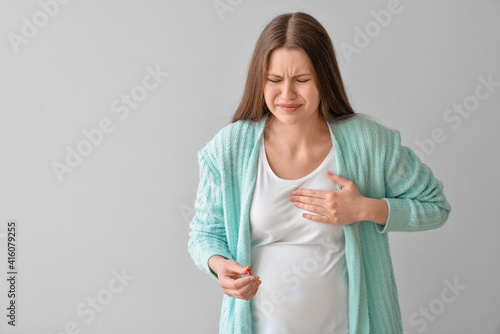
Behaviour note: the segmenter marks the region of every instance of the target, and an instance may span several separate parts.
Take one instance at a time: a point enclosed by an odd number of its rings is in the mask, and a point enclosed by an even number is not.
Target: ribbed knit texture
[[[358,115],[342,122],[329,121],[330,132],[337,163],[337,173],[354,182],[363,196],[387,200],[389,215],[385,227],[367,220],[344,226],[349,287],[349,319],[350,333],[391,334],[403,333],[397,289],[390,255],[387,231],[421,231],[439,227],[446,222],[451,208],[444,195],[442,183],[435,178],[429,167],[422,163],[411,149],[402,145],[399,131],[388,128],[369,118]],[[214,278],[218,279],[208,266],[208,261],[211,256],[218,254],[234,260],[244,266],[251,264],[250,206],[256,179],[261,137],[267,116],[258,121],[241,120],[223,127],[198,153],[200,178],[195,207],[196,213],[190,225],[188,249],[196,265]],[[224,295],[220,320],[220,333],[252,334],[252,322],[250,302]]]

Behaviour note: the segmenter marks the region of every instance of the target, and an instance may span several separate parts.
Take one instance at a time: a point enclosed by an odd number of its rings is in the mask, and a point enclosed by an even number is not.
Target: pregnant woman
[[[384,126],[367,116],[354,111],[347,98],[331,40],[323,26],[309,14],[298,12],[278,15],[265,27],[258,40],[249,67],[244,94],[230,124],[221,129],[198,153],[200,179],[188,247],[195,264],[218,281],[224,295],[220,321],[220,333],[339,333],[402,333],[402,321],[387,236],[389,231],[420,231],[440,227],[446,222],[451,208],[444,195],[442,184],[408,147],[402,146],[399,131]]]

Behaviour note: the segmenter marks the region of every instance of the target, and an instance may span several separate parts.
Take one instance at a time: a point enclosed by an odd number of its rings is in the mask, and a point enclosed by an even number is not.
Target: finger
[[[352,182],[349,180],[337,174],[329,173],[331,172],[327,171],[327,175],[330,179],[338,184],[343,188],[348,187]]]
[[[247,300],[251,299],[252,298],[257,294],[259,286],[260,286],[261,282],[259,282],[255,284],[254,288],[250,291],[248,297],[247,295]]]
[[[250,284],[258,280],[258,276],[247,276],[239,278],[234,278],[230,276],[221,276],[219,280],[221,287],[228,289],[234,290],[238,290],[245,286]]]
[[[319,214],[323,215],[327,215],[330,213],[327,208],[322,205],[324,203],[318,204],[306,204],[299,202],[295,202],[295,206],[302,209],[310,212]]]
[[[319,198],[322,199],[326,198],[326,195],[329,191],[314,189],[295,189],[292,193],[292,198],[304,196]]]
[[[302,216],[307,219],[317,222],[328,224],[332,224],[331,220],[328,216],[322,215],[315,215],[304,213]]]
[[[235,279],[247,274],[247,270],[252,267],[250,266],[242,266],[237,262],[233,260],[227,264],[227,265],[222,273]]]
[[[251,265],[245,266],[240,265],[238,262],[235,261],[227,268],[232,270],[236,273],[243,275],[247,274],[250,269],[251,271]]]
[[[325,204],[326,198],[321,198],[306,196],[294,195],[290,197],[290,200],[294,201],[296,205],[299,204],[306,204],[310,205],[317,206],[325,207]],[[330,191],[328,192],[332,192],[334,191]]]
[[[257,293],[258,291],[258,285],[253,292],[252,292],[248,298],[249,299],[253,298]]]
[[[239,290],[244,299],[246,295],[248,297],[256,292],[257,289],[261,282],[260,280],[253,282],[243,287]]]
[[[331,213],[328,209],[320,205],[309,204],[297,203],[299,202],[295,203],[295,206],[309,212],[304,212],[303,211],[302,216],[307,215],[312,216],[315,214],[326,216],[330,215]]]
[[[258,287],[261,283],[260,279],[259,281],[252,282],[252,284],[250,284],[239,289],[223,288],[223,292],[229,296],[234,297],[239,299],[243,299],[247,300],[254,296],[256,294]]]
[[[247,276],[234,280],[233,285],[233,289],[241,289],[247,286],[249,286],[256,282],[260,280],[258,276]]]

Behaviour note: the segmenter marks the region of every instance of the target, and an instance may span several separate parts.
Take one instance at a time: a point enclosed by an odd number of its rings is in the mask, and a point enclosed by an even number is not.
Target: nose
[[[292,80],[284,80],[282,88],[281,98],[285,101],[287,101],[294,100],[296,97],[295,88]]]

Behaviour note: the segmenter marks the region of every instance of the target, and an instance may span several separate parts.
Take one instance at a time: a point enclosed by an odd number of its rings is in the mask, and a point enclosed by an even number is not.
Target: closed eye
[[[297,82],[302,83],[304,83],[310,81],[310,79],[304,80],[298,80],[297,78]],[[281,81],[282,80],[276,80],[268,79],[269,81],[273,83],[277,83]]]

